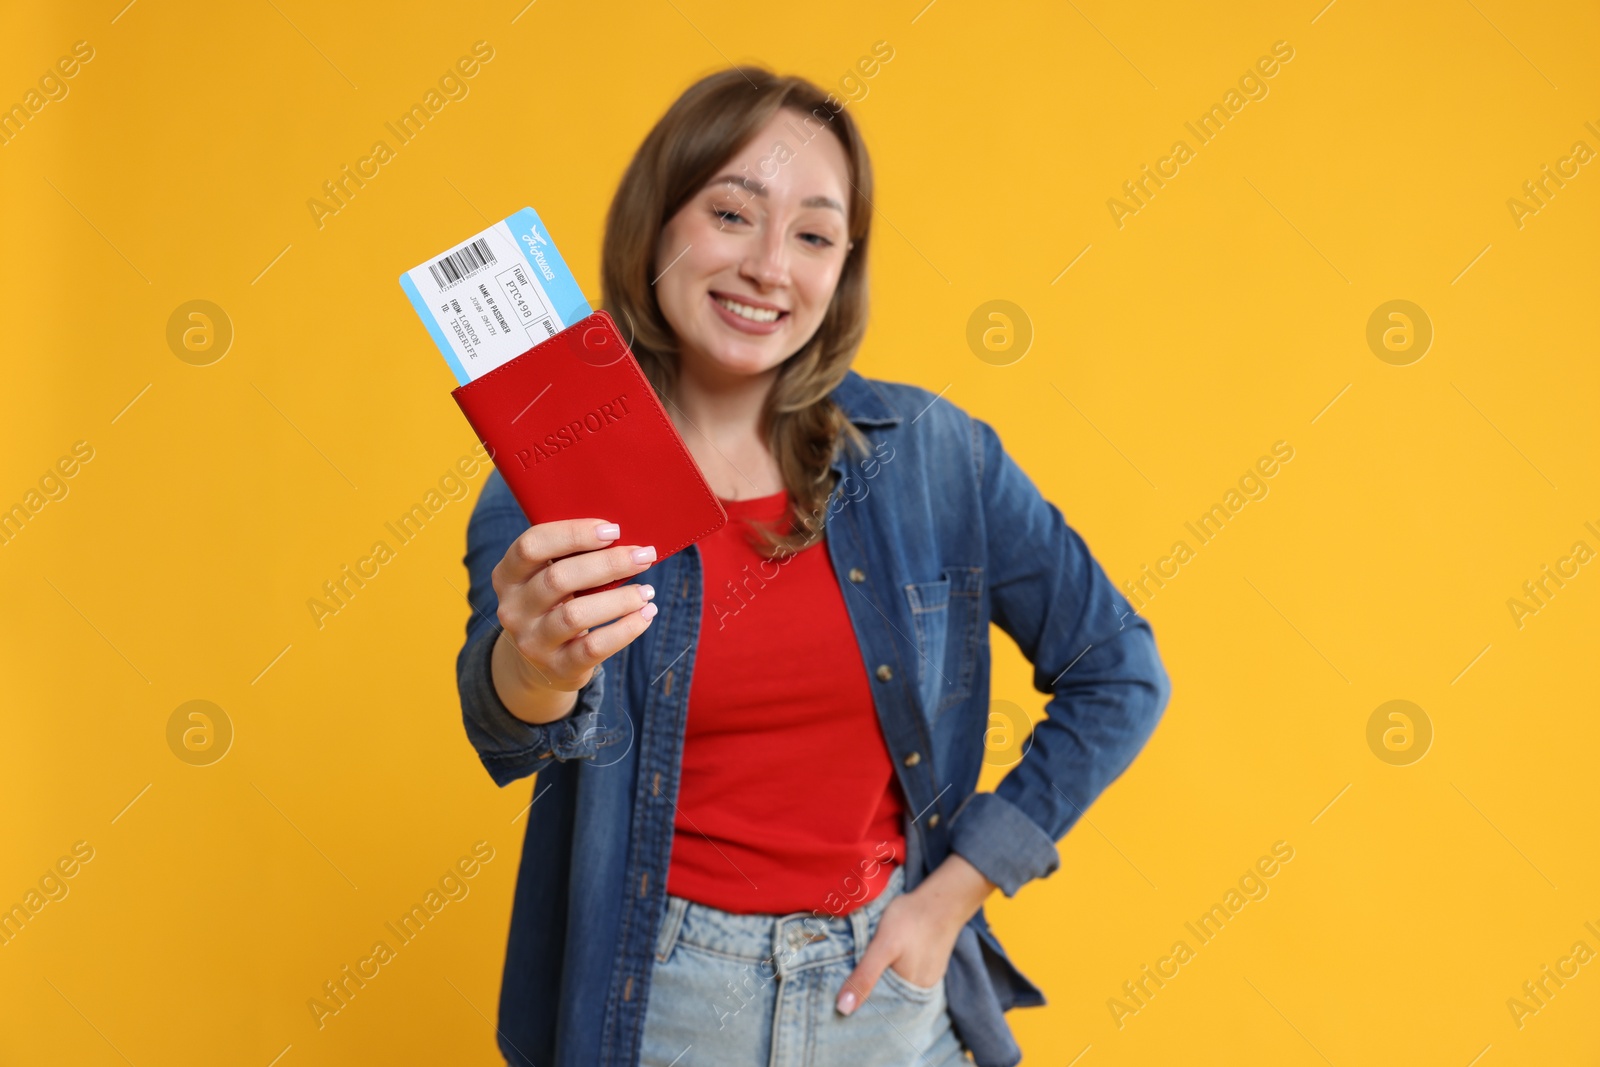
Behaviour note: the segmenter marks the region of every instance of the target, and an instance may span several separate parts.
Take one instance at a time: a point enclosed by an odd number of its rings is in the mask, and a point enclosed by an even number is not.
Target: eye
[[[713,207],[712,212],[713,216],[717,218],[719,222],[725,225],[731,222],[743,222],[743,216],[736,211]]]
[[[830,239],[822,235],[813,233],[804,233],[800,235],[802,240],[806,241],[816,248],[824,248],[833,246],[834,242]]]

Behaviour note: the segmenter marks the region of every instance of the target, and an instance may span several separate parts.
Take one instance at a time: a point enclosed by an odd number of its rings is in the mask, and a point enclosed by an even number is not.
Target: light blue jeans
[[[835,1010],[837,996],[870,940],[889,901],[903,890],[903,869],[897,866],[884,890],[873,901],[842,916],[735,914],[670,895],[657,938],[642,1044],[640,1067],[883,1067],[947,1067],[971,1063],[952,1028],[943,983],[933,988],[917,986],[887,968],[867,999],[847,1018]]]

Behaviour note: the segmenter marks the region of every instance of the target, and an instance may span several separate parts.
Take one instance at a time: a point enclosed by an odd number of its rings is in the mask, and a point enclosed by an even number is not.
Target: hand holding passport
[[[598,549],[612,532],[623,545],[654,546],[656,560],[664,559],[722,527],[727,517],[607,311],[591,311],[536,214],[529,207],[401,276],[400,283],[460,383],[452,394],[531,524],[501,567],[522,584],[548,560],[563,560],[560,582],[576,598],[613,590],[646,567],[619,555],[624,549]],[[561,640],[609,621],[638,606],[637,594],[618,591],[582,608],[594,620]],[[613,523],[620,531],[582,532],[567,520]]]

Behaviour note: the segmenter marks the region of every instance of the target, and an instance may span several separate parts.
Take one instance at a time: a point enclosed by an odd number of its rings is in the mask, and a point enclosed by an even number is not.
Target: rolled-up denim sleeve
[[[1053,873],[1061,862],[1055,846],[1094,801],[1129,766],[1153,732],[1171,696],[1171,682],[1159,656],[1152,629],[1115,588],[1084,542],[1003,448],[996,431],[981,419],[971,419],[973,458],[979,474],[988,542],[986,563],[993,621],[1014,640],[1033,666],[1033,687],[1051,697],[1024,756],[992,792],[969,795],[951,821],[952,847],[1010,897],[1027,881]]]
[[[597,753],[602,733],[596,726],[605,689],[604,664],[597,667],[589,682],[580,690],[572,712],[548,724],[530,724],[514,716],[499,697],[492,680],[492,652],[502,628],[497,619],[498,599],[491,580],[492,572],[516,538],[528,528],[528,522],[497,471],[491,473],[469,519],[465,563],[468,569],[470,610],[465,641],[457,660],[457,679],[466,734],[484,767],[499,786],[535,773],[551,761],[593,757]]]

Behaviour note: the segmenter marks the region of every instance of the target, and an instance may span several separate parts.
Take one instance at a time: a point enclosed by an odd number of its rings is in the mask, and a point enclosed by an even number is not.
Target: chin
[[[716,367],[727,373],[745,376],[755,376],[778,366],[786,358],[781,347],[770,344],[758,346],[745,343],[715,345],[707,350],[711,361]]]
[[[767,371],[781,364],[792,353],[787,332],[758,338],[730,337],[726,329],[717,324],[712,324],[711,338],[694,346],[706,355],[714,366],[727,373],[753,376]]]

